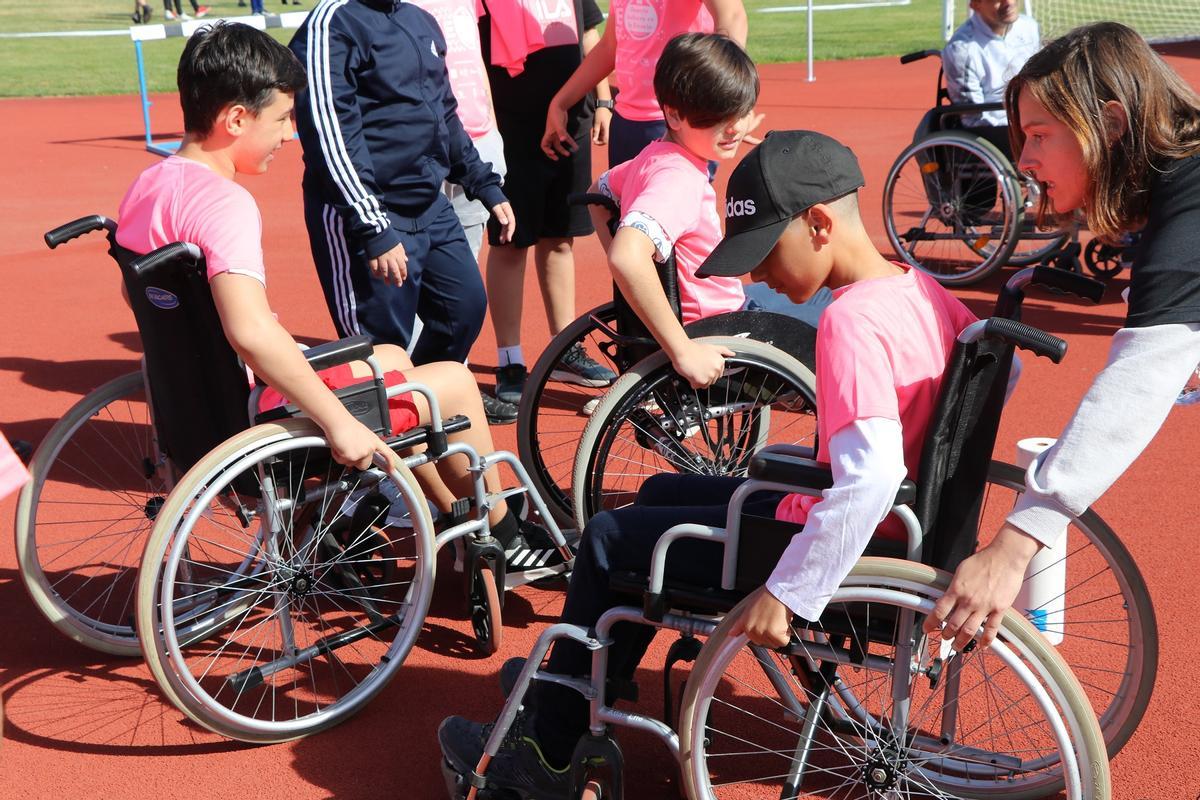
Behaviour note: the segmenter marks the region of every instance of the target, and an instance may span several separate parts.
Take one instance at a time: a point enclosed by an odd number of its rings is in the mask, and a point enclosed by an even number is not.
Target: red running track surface
[[[32,606],[17,578],[11,532],[14,500],[0,502],[0,608],[4,616],[0,676],[6,718],[0,756],[0,798],[137,797],[442,798],[435,730],[440,718],[454,712],[478,719],[492,717],[501,701],[495,675],[503,658],[526,653],[536,633],[555,618],[562,596],[553,592],[520,589],[507,603],[503,652],[484,660],[471,652],[456,581],[442,576],[425,632],[395,681],[359,715],[336,729],[295,744],[256,748],[224,741],[189,724],[160,698],[144,666],[87,651],[57,634]],[[51,253],[40,235],[57,224],[91,212],[114,216],[123,192],[136,173],[156,160],[142,149],[139,111],[135,97],[0,100],[0,175],[7,190],[1,196],[0,425],[8,436],[36,442],[76,399],[104,381],[135,368],[139,346],[132,319],[118,296],[118,278],[98,236]],[[1158,612],[1162,646],[1160,679],[1145,721],[1113,765],[1114,796],[1123,800],[1183,800],[1200,792],[1200,687],[1195,680],[1194,630],[1197,492],[1200,410],[1178,409],[1141,459],[1097,506],[1124,539],[1146,575]],[[773,65],[762,68],[764,128],[809,127],[834,135],[856,149],[868,178],[863,201],[868,224],[886,251],[878,208],[885,173],[930,101],[937,65],[930,61],[901,68],[894,58],[820,64],[816,83],[807,84],[800,65]],[[1057,434],[1105,357],[1108,339],[1123,318],[1118,277],[1103,304],[1092,308],[1037,294],[1027,302],[1026,321],[1068,338],[1071,352],[1060,367],[1026,357],[1025,378],[1005,417],[996,454],[1009,459],[1019,437]],[[297,337],[323,339],[334,335],[311,266],[301,212],[299,145],[288,145],[265,176],[245,180],[262,210],[272,306]],[[670,796],[673,773],[665,749],[646,738],[626,733],[631,798]],[[609,281],[597,242],[578,243],[579,310],[607,299]],[[526,282],[525,350],[532,359],[548,339],[533,278]],[[164,139],[182,125],[173,95],[155,97],[154,127]],[[1200,85],[1200,50],[1170,51],[1168,61],[1195,85]],[[1001,277],[960,294],[977,313],[987,313]],[[472,354],[485,384],[495,357],[490,327]],[[644,671],[644,708],[660,708],[657,671]],[[514,427],[493,428],[498,446],[515,449]],[[646,663],[660,666],[666,639],[662,637]]]

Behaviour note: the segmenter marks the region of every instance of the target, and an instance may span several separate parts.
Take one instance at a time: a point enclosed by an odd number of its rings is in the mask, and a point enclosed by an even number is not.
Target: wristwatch
[[[598,99],[595,104],[596,108],[600,108],[607,109],[611,111],[614,110],[615,105],[613,100],[609,99]]]

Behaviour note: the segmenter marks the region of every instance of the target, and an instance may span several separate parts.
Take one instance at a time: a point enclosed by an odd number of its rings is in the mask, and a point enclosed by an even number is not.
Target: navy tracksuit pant
[[[415,315],[419,315],[425,327],[411,356],[415,365],[445,360],[464,362],[482,327],[486,308],[486,295],[479,269],[451,203],[442,195],[420,219],[405,218],[389,213],[394,229],[400,232],[407,257],[408,277],[399,288],[372,276],[364,251],[348,235],[337,211],[316,196],[305,193],[305,219],[315,263],[326,301],[339,336],[368,335],[374,344],[387,343],[407,347],[412,336]]]

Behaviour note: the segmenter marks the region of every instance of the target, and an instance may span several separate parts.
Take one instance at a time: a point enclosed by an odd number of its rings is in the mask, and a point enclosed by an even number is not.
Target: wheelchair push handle
[[[1033,268],[1031,283],[1044,287],[1069,293],[1093,303],[1100,303],[1107,285],[1103,282],[1082,274],[1046,266],[1038,266]]]
[[[110,232],[114,232],[118,226],[116,222],[102,215],[97,214],[82,217],[52,229],[44,234],[44,240],[49,249],[54,249],[58,246],[78,237],[94,231],[104,229]]]
[[[616,229],[620,216],[620,209],[614,199],[604,194],[588,192],[572,193],[568,198],[568,205],[597,205],[608,211],[609,215],[608,226],[610,234],[615,235]]]
[[[937,49],[928,49],[920,51],[913,52],[900,56],[900,64],[908,64],[935,55],[940,57],[941,51]]]
[[[189,259],[191,263],[186,266],[197,266],[203,259],[203,254],[199,247],[191,243],[183,242],[175,242],[159,248],[135,259],[129,264],[129,268],[136,276],[141,277],[153,271],[163,264],[178,260]]]
[[[1056,364],[1060,363],[1067,351],[1067,342],[1059,337],[1012,319],[995,317],[984,321],[982,336],[1002,341],[1024,350],[1030,351],[1036,355],[1046,357]]]

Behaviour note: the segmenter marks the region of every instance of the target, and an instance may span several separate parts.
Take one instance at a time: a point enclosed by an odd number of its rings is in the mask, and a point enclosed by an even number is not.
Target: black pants
[[[608,609],[638,601],[610,591],[609,576],[615,572],[648,572],[654,546],[667,529],[682,523],[724,526],[729,498],[745,479],[691,475],[660,474],[645,481],[633,506],[598,514],[585,527],[560,621],[591,628]],[[535,731],[546,755],[554,762],[565,763],[588,726],[588,703],[577,691],[547,682],[535,683]],[[724,549],[719,543],[682,538],[671,545],[665,571],[668,578],[702,586],[719,586]],[[613,627],[608,659],[608,678],[619,681],[629,681],[657,631],[653,627],[621,622]],[[551,673],[588,676],[591,670],[591,652],[575,642],[561,639],[554,646],[546,668]],[[781,495],[774,493],[758,493],[744,508],[748,513],[772,517]]]

